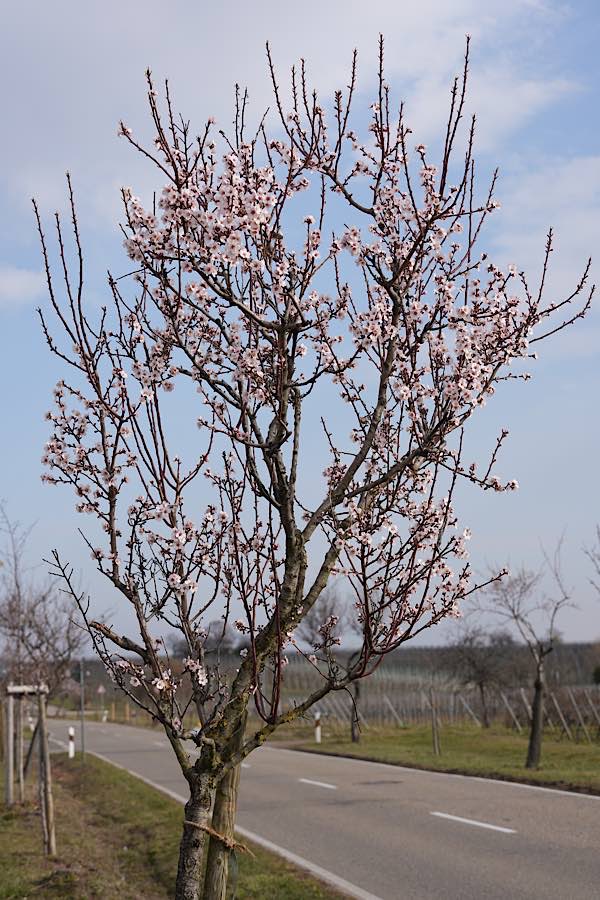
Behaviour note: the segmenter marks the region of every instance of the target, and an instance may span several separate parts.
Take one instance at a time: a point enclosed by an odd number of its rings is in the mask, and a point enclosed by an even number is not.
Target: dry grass
[[[57,898],[71,900],[165,900],[173,895],[183,808],[179,804],[124,772],[88,755],[84,767],[79,758],[70,763],[63,754],[53,757],[54,793],[55,798],[58,854],[55,860],[46,860],[42,853],[41,828],[33,784],[29,786],[26,806],[3,811],[0,815],[0,898]],[[285,861],[257,847],[251,846],[254,856],[238,855],[239,869],[236,897],[270,900],[331,900],[342,896],[309,877]]]

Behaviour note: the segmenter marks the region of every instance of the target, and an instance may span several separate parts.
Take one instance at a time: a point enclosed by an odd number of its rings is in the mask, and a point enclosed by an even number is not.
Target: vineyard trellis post
[[[588,742],[592,743],[591,737],[586,725],[580,709],[577,703],[574,695],[572,690],[569,686],[567,692],[572,705],[575,710],[576,715],[583,732]]]
[[[555,692],[551,692],[550,696],[552,700],[562,725],[563,729],[569,740],[573,741],[573,736],[558,702],[554,693]]]
[[[518,719],[504,692],[500,691],[500,695],[504,705],[508,711],[511,718],[514,723],[518,733],[521,734],[522,732],[522,728]]]
[[[469,714],[476,724],[480,727],[482,723],[475,713],[470,705],[467,701],[462,694],[458,694],[459,699]]]
[[[390,711],[394,719],[397,723],[399,727],[403,727],[403,722],[387,695],[388,694],[383,693],[383,699],[386,705]]]
[[[588,689],[584,689],[584,694],[587,700],[591,710],[596,723],[600,726],[600,716],[596,707],[593,702],[592,698]]]

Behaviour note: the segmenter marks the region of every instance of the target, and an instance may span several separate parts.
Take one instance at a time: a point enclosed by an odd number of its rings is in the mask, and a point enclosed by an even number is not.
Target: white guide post
[[[321,714],[319,711],[315,711],[314,718],[315,743],[320,744],[321,742]]]
[[[75,730],[73,726],[70,726],[68,730],[68,758],[73,759],[75,755]]]

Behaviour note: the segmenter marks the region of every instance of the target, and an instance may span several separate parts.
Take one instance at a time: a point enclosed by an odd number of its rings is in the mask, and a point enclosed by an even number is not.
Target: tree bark
[[[235,852],[222,841],[211,835],[208,851],[204,883],[203,900],[223,900],[234,896],[237,871],[231,871],[236,863]],[[230,841],[234,840],[237,803],[241,766],[237,766],[228,771],[218,784],[216,789],[211,826],[215,832]],[[235,734],[233,746],[234,752],[240,749],[243,743],[246,716],[245,714]]]
[[[480,682],[479,688],[482,712],[482,723],[484,728],[490,728],[490,723],[489,712],[487,702],[487,698],[484,684]]]
[[[175,894],[175,900],[199,900],[207,833],[204,829],[209,823],[213,783],[211,777],[205,774],[195,775],[190,779],[190,797],[184,808],[184,822],[179,857]]]
[[[536,678],[534,684],[534,696],[532,708],[529,743],[526,764],[526,768],[536,768],[540,765],[542,740],[543,732],[544,698],[545,681],[543,661],[541,660],[537,663]]]

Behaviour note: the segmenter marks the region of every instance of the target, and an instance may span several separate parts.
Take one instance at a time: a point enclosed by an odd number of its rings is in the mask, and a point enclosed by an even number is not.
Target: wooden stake
[[[14,697],[10,694],[6,700],[5,737],[5,794],[7,806],[12,806],[14,802]]]
[[[24,758],[23,735],[23,717],[22,710],[23,696],[18,696],[16,701],[15,730],[15,755],[16,777],[18,796],[18,803],[23,804],[25,799],[24,788]]]
[[[35,747],[36,739],[38,738],[39,728],[39,719],[36,723],[30,742],[27,753],[24,766],[24,779],[26,779],[31,759],[33,758],[33,752]]]
[[[47,811],[45,801],[45,787],[44,783],[45,777],[45,773],[43,755],[44,751],[42,737],[42,731],[40,723],[39,708],[38,709],[38,769],[38,793],[44,852],[47,853],[48,841]],[[38,698],[38,705],[40,702],[40,698]]]
[[[46,824],[45,835],[45,851],[47,855],[52,856],[56,855],[56,842],[51,777],[50,756],[49,752],[46,713],[46,695],[41,692],[38,697],[40,733],[40,762],[43,787],[43,793],[42,806],[44,810]]]

